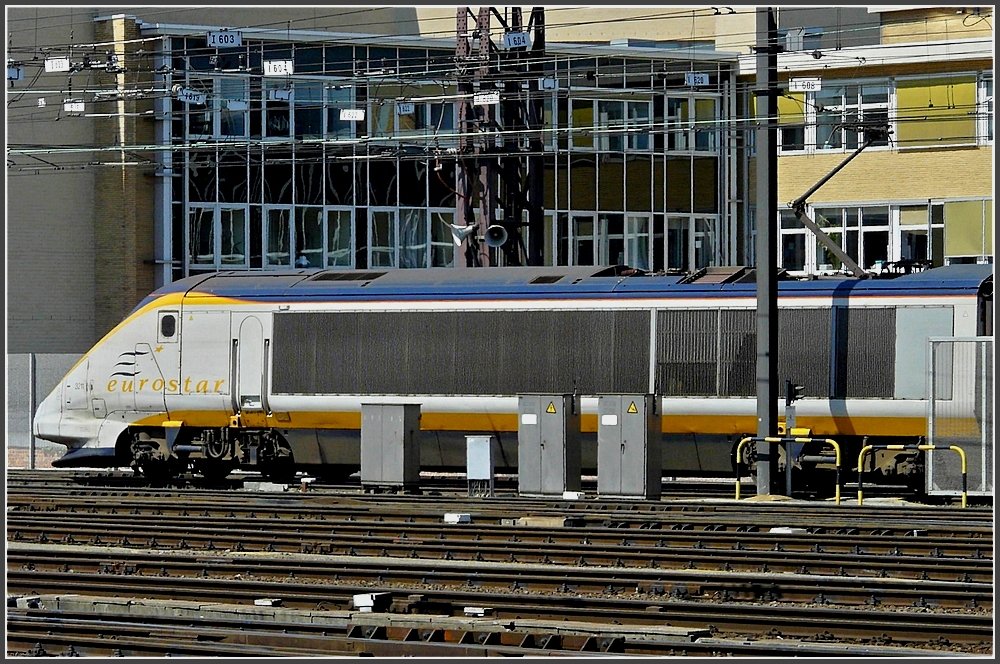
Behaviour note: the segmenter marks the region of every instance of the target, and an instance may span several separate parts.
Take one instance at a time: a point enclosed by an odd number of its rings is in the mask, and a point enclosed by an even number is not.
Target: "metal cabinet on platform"
[[[367,403],[362,405],[361,448],[361,485],[403,487],[409,488],[419,485],[420,459],[420,404],[391,404]]]
[[[566,491],[579,491],[581,482],[580,411],[578,398],[571,394],[518,394],[518,481],[519,493],[523,495],[561,495]]]
[[[656,397],[651,394],[619,394],[615,395],[601,395],[598,400],[598,495],[605,496],[657,499],[661,496],[661,457],[662,437]]]

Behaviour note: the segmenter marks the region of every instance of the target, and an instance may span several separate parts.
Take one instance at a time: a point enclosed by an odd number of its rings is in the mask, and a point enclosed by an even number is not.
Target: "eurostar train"
[[[533,267],[359,271],[222,272],[184,278],[154,292],[78,361],[36,411],[34,435],[67,446],[67,452],[55,465],[62,467],[131,467],[147,476],[162,478],[190,471],[217,478],[236,468],[255,469],[274,479],[289,478],[297,471],[336,476],[359,469],[362,403],[420,403],[420,468],[465,470],[465,435],[494,435],[499,442],[498,472],[517,468],[518,393],[578,394],[583,472],[596,469],[597,402],[599,394],[655,394],[663,433],[663,470],[666,475],[732,476],[736,442],[756,433],[755,336],[756,288],[752,269],[656,276],[618,266],[598,268]],[[849,454],[866,442],[911,443],[927,434],[928,337],[992,335],[992,268],[986,264],[941,267],[894,278],[779,280],[778,378],[803,386],[795,425],[840,442]],[[880,462],[886,475],[921,472],[919,460],[903,455]]]

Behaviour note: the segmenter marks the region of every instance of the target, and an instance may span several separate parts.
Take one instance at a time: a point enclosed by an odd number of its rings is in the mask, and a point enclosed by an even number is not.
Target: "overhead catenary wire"
[[[378,12],[393,7],[369,7],[364,9],[347,12],[343,11],[325,15],[301,17],[254,24],[219,26],[233,30],[244,30],[269,28],[276,29],[289,24],[308,21],[315,22],[324,19],[339,19],[353,14]],[[687,20],[694,12],[689,10],[640,16],[590,20],[583,22],[574,20],[563,23],[547,22],[546,28],[552,30],[567,27],[648,20]],[[825,35],[838,37],[849,36],[851,32],[878,30],[897,25],[912,25],[916,23],[912,18],[895,18],[882,16],[878,24],[864,23],[840,23],[838,29],[824,31]],[[454,36],[454,28],[438,31],[423,31],[418,35],[392,34],[380,35],[388,38],[409,36],[414,37]],[[367,21],[351,24],[341,23],[330,28],[372,27],[382,25],[398,25],[397,21],[374,22]],[[722,37],[742,38],[748,45],[754,36],[752,29],[743,32],[717,33],[713,35],[716,40]],[[988,5],[985,12],[976,7],[975,13],[964,15],[963,24],[967,23],[968,18],[974,16],[984,21],[993,15]],[[190,12],[190,7],[171,9],[148,10],[143,12],[144,17],[166,13]],[[579,11],[581,7],[546,7],[548,14],[566,11]],[[420,18],[424,24],[436,21],[454,22],[453,16]],[[780,9],[784,13],[807,12],[812,9],[788,7]],[[916,31],[912,33],[897,33],[895,38],[924,36]],[[84,47],[88,45],[54,44],[49,48]],[[705,18],[716,15],[710,7],[701,9]],[[34,20],[30,17],[18,18],[8,18],[8,22]],[[732,14],[751,14],[755,11],[751,8],[745,11],[733,11]],[[10,29],[10,34],[20,31],[29,31],[31,27]],[[71,24],[47,24],[47,28],[64,27]],[[365,40],[375,35],[359,35],[356,39]],[[103,45],[119,43],[112,41],[99,43]]]
[[[431,71],[409,72],[398,73],[389,79],[385,77],[378,78],[383,85],[388,80],[404,85],[416,85],[418,81],[428,78],[433,75]],[[728,125],[728,128],[740,128],[741,123],[752,123],[759,119],[755,117],[749,117],[747,118],[731,118],[727,120],[712,120],[708,122],[716,128],[727,129],[724,125]],[[567,68],[572,67],[574,58],[569,58],[559,55],[546,56],[545,61],[550,62],[558,61],[566,64]],[[617,91],[607,88],[597,88],[591,91],[595,95],[599,94],[618,93],[623,91]],[[352,79],[359,82],[370,83],[374,77],[370,75],[365,76],[353,76]],[[454,65],[450,64],[446,64],[441,67],[440,74],[451,74],[454,70]],[[129,90],[122,91],[122,90],[109,88],[107,94],[130,94]],[[592,128],[584,127],[580,128],[574,127],[565,131],[596,131]],[[576,60],[580,62],[593,60],[591,56],[579,56]],[[31,118],[36,118],[38,114],[38,110],[33,108],[30,115]],[[150,94],[150,98],[155,98],[154,94],[161,94],[167,96],[165,92],[161,93],[158,91]],[[658,131],[668,132],[674,130],[670,128],[659,130],[650,130],[651,132]],[[683,12],[680,16],[686,19],[690,14],[690,12]],[[202,112],[188,109],[182,112],[185,114],[196,112]],[[587,91],[578,90],[577,93],[584,96],[589,92]],[[360,36],[356,39],[363,40],[370,39],[366,36]],[[392,97],[378,100],[382,102],[390,101]],[[432,140],[440,140],[442,136],[433,136]],[[410,77],[410,81],[406,82],[403,75]],[[532,133],[538,130],[526,130],[525,133]],[[412,136],[405,139],[411,141],[415,139]],[[211,72],[205,72],[204,75],[211,76]],[[143,90],[137,90],[138,94],[144,92]],[[738,84],[738,88],[742,88],[742,84]],[[664,88],[668,93],[670,88]],[[474,136],[480,136],[483,134],[474,134]],[[637,16],[634,20],[641,20]],[[415,100],[420,100],[420,97],[416,97]],[[15,117],[14,122],[18,121]],[[452,34],[450,30],[448,34]],[[683,62],[680,66],[684,66]]]

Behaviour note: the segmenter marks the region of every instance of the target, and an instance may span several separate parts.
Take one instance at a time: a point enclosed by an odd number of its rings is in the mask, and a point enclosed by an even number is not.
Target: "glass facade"
[[[459,190],[463,164],[459,159],[462,101],[455,75],[454,50],[325,43],[246,41],[240,48],[208,49],[203,37],[169,37],[170,84],[204,95],[204,104],[182,101],[176,94],[167,102],[172,156],[170,186],[173,278],[220,269],[338,268],[414,268],[463,264],[467,256],[452,238],[463,201]],[[689,269],[727,263],[730,225],[723,197],[733,170],[721,90],[732,83],[731,63],[697,64],[709,77],[708,86],[688,87],[683,75],[694,63],[645,58],[591,58],[547,53],[543,75],[551,84],[530,93],[541,97],[542,116],[532,130],[541,137],[544,214],[542,261],[551,265],[629,264],[646,270]],[[497,150],[523,151],[530,141],[503,136],[504,104],[493,106]],[[292,74],[268,75],[281,61],[292,61]],[[480,214],[480,189],[471,192],[476,219]]]

